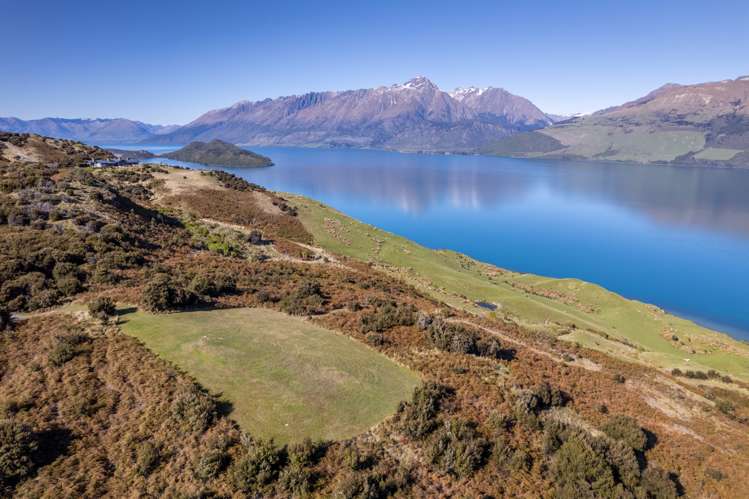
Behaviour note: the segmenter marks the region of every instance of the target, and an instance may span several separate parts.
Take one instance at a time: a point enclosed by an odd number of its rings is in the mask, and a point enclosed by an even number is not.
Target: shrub
[[[351,443],[344,446],[342,450],[342,460],[345,466],[351,470],[356,471],[371,467],[373,460],[372,456],[361,453],[355,444]]]
[[[306,315],[323,313],[325,298],[322,293],[320,286],[317,282],[310,280],[306,280],[301,283],[293,292],[285,296],[280,302],[281,309],[286,312],[293,315]]]
[[[197,300],[194,294],[186,289],[178,280],[165,273],[157,273],[145,286],[142,297],[143,305],[147,310],[161,312],[181,308],[194,303]]]
[[[8,308],[0,305],[0,332],[12,329],[14,325],[14,323],[12,315]]]
[[[159,448],[150,441],[146,441],[139,445],[136,450],[136,469],[138,473],[143,476],[147,476],[158,466],[160,459],[160,455]]]
[[[225,467],[228,461],[229,457],[225,450],[221,449],[211,449],[202,456],[201,456],[196,464],[196,476],[200,479],[206,481],[218,476]]]
[[[236,291],[236,281],[231,275],[220,272],[196,275],[190,283],[189,290],[197,296],[217,297],[226,294],[232,293]]]
[[[620,440],[636,451],[644,451],[647,444],[647,436],[636,420],[630,417],[622,415],[610,417],[601,429],[606,435],[615,440]]]
[[[431,382],[429,382],[417,388],[415,388],[411,403],[402,403],[398,411],[398,418],[401,429],[405,434],[412,438],[418,439],[422,438],[433,430],[436,425],[435,419],[443,399],[451,394],[451,390],[444,386]]]
[[[636,456],[633,448],[623,441],[615,441],[609,443],[606,447],[605,456],[607,461],[614,471],[616,479],[624,485],[629,490],[635,490],[641,479],[641,474],[640,465]]]
[[[184,422],[191,428],[196,431],[201,432],[205,431],[214,421],[218,414],[218,410],[216,402],[207,394],[203,392],[197,387],[193,386],[182,393],[178,396],[173,405],[173,413],[176,418]]]
[[[48,357],[49,362],[58,368],[76,356],[79,352],[79,345],[86,340],[86,336],[76,334],[69,335],[58,337]]]
[[[613,380],[617,383],[621,384],[625,383],[626,379],[622,374],[618,373],[613,376]]]
[[[667,472],[658,468],[653,467],[649,467],[642,473],[642,480],[641,484],[642,490],[646,493],[646,497],[661,499],[674,499],[679,496],[678,490],[675,483]]]
[[[385,341],[384,337],[381,333],[371,332],[367,333],[365,338],[368,344],[375,346],[380,346],[384,345]]]
[[[236,488],[243,492],[256,492],[277,479],[283,463],[282,452],[273,444],[272,440],[255,440],[250,445],[245,454],[236,461],[232,469],[232,480]]]
[[[427,453],[431,461],[441,471],[459,478],[464,478],[471,475],[484,464],[489,443],[477,433],[475,423],[463,421],[454,420],[445,422],[443,426],[436,432]]]
[[[262,244],[263,240],[262,237],[262,233],[258,230],[252,230],[248,238],[249,243],[253,245],[258,245]]]
[[[314,473],[299,465],[289,465],[280,475],[279,482],[284,491],[288,492],[293,497],[302,497],[309,493],[313,488],[315,476]]]
[[[10,420],[0,420],[0,484],[7,484],[27,476],[33,468],[34,464],[31,457],[37,448],[37,443],[30,429],[26,426]]]
[[[461,324],[448,322],[436,316],[429,321],[422,318],[422,325],[426,325],[426,331],[431,343],[438,349],[453,353],[468,354],[490,358],[500,358],[503,353],[500,342],[495,338],[485,336]]]
[[[568,398],[566,394],[556,387],[544,382],[530,389],[526,389],[520,390],[515,393],[515,399],[513,403],[514,417],[520,422],[532,428],[537,428],[540,424],[537,415],[542,411],[553,407],[562,406],[566,404]]]
[[[412,305],[408,304],[404,305],[400,305],[392,301],[377,304],[375,311],[362,315],[360,319],[361,330],[365,333],[373,332],[380,333],[396,326],[410,326],[415,323],[417,309]]]
[[[325,448],[323,444],[313,442],[310,438],[306,438],[301,442],[297,443],[290,446],[287,451],[288,459],[290,465],[295,466],[293,465],[304,467],[312,466],[319,458],[321,453]]]
[[[612,471],[603,456],[594,450],[578,438],[574,437],[566,441],[556,454],[552,466],[552,474],[554,478],[557,490],[557,497],[575,499],[582,497],[609,497],[615,486],[615,480]]]
[[[733,416],[735,413],[735,408],[734,404],[729,401],[725,400],[716,400],[716,407],[720,412],[729,416]]]
[[[373,473],[365,474],[349,472],[338,481],[334,490],[333,497],[347,499],[376,499],[395,496],[408,496],[403,494],[399,494],[411,481],[410,472],[399,467],[398,469],[384,473]]]
[[[89,312],[92,317],[105,321],[116,313],[116,307],[114,301],[108,297],[99,297],[88,303],[88,308]]]

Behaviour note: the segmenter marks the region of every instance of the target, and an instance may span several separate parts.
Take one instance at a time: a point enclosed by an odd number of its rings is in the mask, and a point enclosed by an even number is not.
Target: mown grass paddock
[[[398,402],[409,398],[419,379],[415,374],[355,340],[309,323],[303,319],[266,309],[235,309],[185,312],[155,315],[140,311],[127,313],[121,317],[122,330],[144,342],[150,349],[196,378],[205,387],[232,404],[231,416],[247,431],[254,435],[273,438],[280,443],[297,441],[307,437],[315,439],[338,439],[350,437],[362,432],[395,412]]]

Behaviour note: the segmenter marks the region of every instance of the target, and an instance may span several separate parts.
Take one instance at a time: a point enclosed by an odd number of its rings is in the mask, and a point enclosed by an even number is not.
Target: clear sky
[[[123,117],[155,123],[186,123],[202,113],[244,99],[254,100],[309,91],[361,88],[402,82],[418,74],[427,76],[445,90],[460,86],[498,86],[529,98],[547,113],[588,112],[636,98],[667,82],[689,83],[733,78],[749,72],[749,0],[665,0],[405,1],[222,1],[0,0],[2,53],[0,67],[0,116],[15,116],[26,119],[48,116],[75,117]]]

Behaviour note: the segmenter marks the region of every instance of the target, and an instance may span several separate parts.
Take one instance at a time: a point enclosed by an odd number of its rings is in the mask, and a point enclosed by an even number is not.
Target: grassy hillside
[[[496,315],[510,317],[518,323],[552,333],[562,339],[574,342],[623,358],[666,369],[715,369],[744,380],[749,380],[749,345],[666,313],[654,306],[623,298],[598,286],[573,279],[553,279],[503,270],[451,251],[433,251],[406,239],[356,221],[322,204],[300,197],[292,197],[302,220],[319,245],[331,251],[374,264],[404,279],[434,297],[475,313],[487,313],[476,302],[488,302],[497,306]]]
[[[155,315],[140,311],[123,315],[123,330],[141,340],[154,352],[193,375],[200,383],[233,404],[231,415],[245,430],[265,438],[272,438],[281,443],[300,441],[306,438],[331,440],[349,438],[365,431],[394,412],[399,401],[407,399],[420,380],[416,375],[363,344],[299,318],[265,309],[243,308]]]
[[[545,497],[735,497],[749,465],[749,397],[739,375],[743,346],[583,283],[509,273],[450,252],[435,252],[359,223],[314,202],[271,192],[223,172],[204,172],[151,165],[120,169],[80,168],[79,158],[100,153],[84,145],[10,134],[14,154],[0,158],[0,494],[4,497]],[[669,346],[701,363],[722,362],[735,371],[730,379],[699,370],[686,377],[648,367],[676,358]],[[262,437],[269,434],[291,441],[301,435],[341,435],[335,441],[277,444]],[[114,302],[136,304],[143,312],[128,312],[121,325]],[[418,377],[422,381],[409,398],[393,407]],[[497,308],[493,313],[476,306],[475,299]],[[614,349],[613,356],[582,346],[585,341],[600,350]],[[679,332],[656,329],[671,323]]]

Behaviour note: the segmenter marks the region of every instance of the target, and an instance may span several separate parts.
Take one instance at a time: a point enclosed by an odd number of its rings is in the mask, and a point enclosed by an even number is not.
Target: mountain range
[[[100,144],[129,143],[175,145],[218,139],[236,144],[259,146],[356,147],[408,151],[476,153],[557,159],[584,159],[654,163],[675,163],[741,166],[749,165],[749,76],[715,82],[687,85],[667,84],[638,99],[588,115],[568,118],[545,113],[530,101],[500,88],[459,88],[449,92],[443,91],[427,78],[420,76],[400,84],[357,90],[314,92],[252,102],[240,101],[228,107],[207,112],[184,126],[163,126],[122,119],[102,119],[88,120],[53,118],[25,121],[14,118],[0,118],[0,130],[27,132]]]
[[[667,163],[742,166],[749,166],[749,75],[734,79],[691,85],[667,84],[638,99],[585,116],[565,120],[544,129],[502,138],[482,149],[482,152],[513,156],[628,161],[647,163]]]
[[[153,125],[121,118],[109,119],[85,119],[45,118],[33,120],[23,120],[12,117],[7,118],[0,118],[0,130],[21,133],[30,133],[63,139],[69,139],[98,144],[121,144],[139,142],[178,129],[179,125]]]
[[[211,140],[216,138],[240,144],[382,148],[405,151],[437,151],[470,152],[490,140],[515,133],[542,128],[552,124],[552,119],[527,99],[512,94],[500,88],[467,88],[445,93],[425,77],[417,77],[402,84],[359,90],[316,92],[253,102],[243,101],[226,108],[210,111],[175,131],[156,137],[156,143],[181,144],[196,140]]]
[[[500,88],[459,88],[452,92],[443,91],[425,77],[417,77],[402,84],[357,90],[315,92],[254,102],[242,101],[226,108],[209,111],[184,126],[161,126],[126,120],[71,120],[56,118],[26,121],[15,118],[0,118],[0,129],[15,132],[29,132],[96,143],[139,143],[180,145],[195,141],[209,141],[218,138],[235,144],[379,148],[405,151],[470,152],[496,138],[523,131],[539,129],[551,124],[555,121],[528,100]]]

